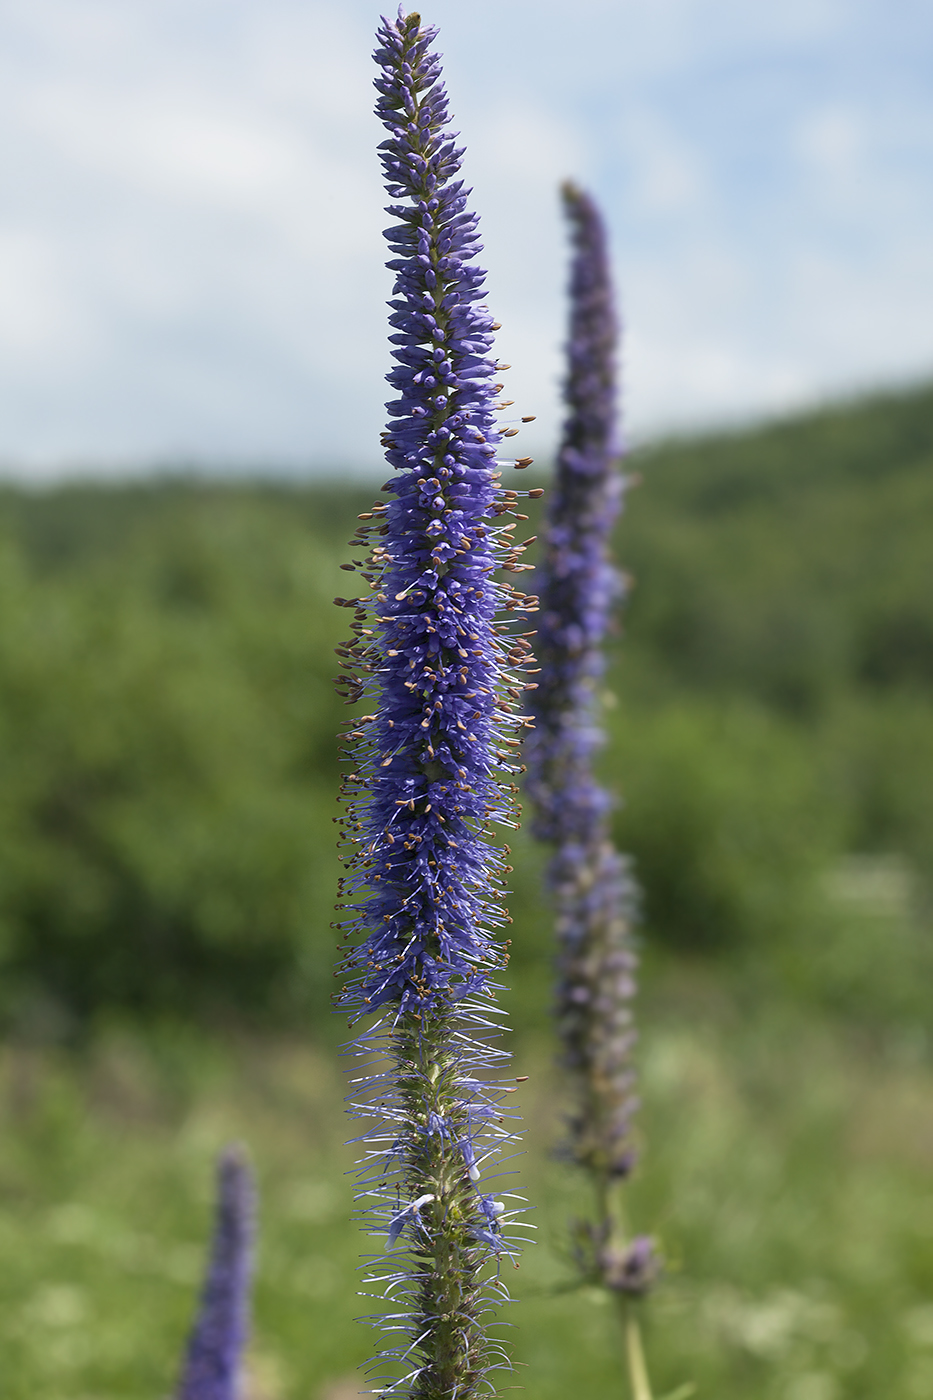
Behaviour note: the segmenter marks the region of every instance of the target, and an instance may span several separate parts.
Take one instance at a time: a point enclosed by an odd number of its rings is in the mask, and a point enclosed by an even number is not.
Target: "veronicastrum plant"
[[[241,1148],[227,1148],[218,1160],[216,1213],[212,1243],[199,1311],[190,1338],[177,1393],[177,1400],[238,1400],[241,1395],[242,1365],[249,1324],[249,1303],[254,1235],[255,1193],[251,1171]]]
[[[502,1155],[514,1142],[502,1073],[508,1056],[494,1042],[502,1017],[495,1000],[508,952],[498,933],[510,920],[500,901],[509,847],[495,844],[493,824],[515,825],[516,733],[529,718],[514,714],[530,645],[517,631],[536,602],[493,575],[523,568],[503,515],[515,513],[519,493],[502,488],[496,419],[502,367],[491,352],[494,323],[484,304],[476,216],[469,211],[438,58],[431,50],[437,32],[401,11],[378,28],[377,114],[389,134],[380,148],[393,223],[385,232],[393,255],[391,421],[383,445],[394,475],[350,542],[361,554],[344,568],[362,573],[364,596],[336,601],[355,611],[350,642],[338,649],[346,672],[338,684],[349,704],[365,698],[373,710],[348,726],[351,770],[344,781],[343,844],[349,873],[341,883],[344,984],[337,1003],[362,1030],[352,1049],[361,1064],[350,1111],[366,1119],[359,1198],[377,1248],[364,1263],[366,1291],[384,1301],[372,1321],[384,1340],[370,1366],[382,1394],[470,1400],[505,1354],[488,1331],[490,1312],[507,1294],[502,1271],[517,1250],[513,1222],[521,1203],[501,1187]]]
[[[533,704],[535,728],[528,745],[529,791],[535,807],[534,834],[554,848],[547,876],[556,901],[558,949],[557,1023],[573,1091],[569,1150],[593,1184],[593,1217],[575,1222],[575,1255],[582,1280],[607,1289],[622,1304],[631,1382],[637,1400],[650,1400],[648,1381],[633,1303],[649,1289],[658,1269],[651,1239],[627,1235],[618,1188],[636,1163],[630,1123],[637,1105],[631,1056],[635,1040],[632,1010],[637,962],[631,931],[636,894],[626,859],[615,850],[610,829],[611,800],[594,775],[593,760],[600,743],[598,688],[604,670],[603,643],[624,585],[608,554],[611,532],[621,506],[625,481],[618,469],[616,369],[617,326],[604,225],[593,199],[568,183],[562,192],[573,240],[565,397],[567,411],[547,517],[539,578],[541,609],[535,648],[542,668]]]

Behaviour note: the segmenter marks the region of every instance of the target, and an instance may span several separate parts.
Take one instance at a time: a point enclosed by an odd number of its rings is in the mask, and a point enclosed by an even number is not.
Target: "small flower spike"
[[[558,1018],[567,1063],[577,1082],[580,1104],[572,1126],[576,1158],[603,1178],[626,1177],[635,1161],[628,1126],[635,1107],[630,1052],[635,1039],[630,1004],[635,992],[636,957],[629,937],[635,892],[625,860],[614,850],[609,829],[610,799],[593,774],[593,758],[601,742],[596,689],[604,668],[602,646],[623,587],[609,557],[609,540],[621,503],[623,480],[617,470],[615,355],[617,331],[603,222],[592,199],[569,184],[562,192],[575,243],[570,286],[571,314],[565,394],[568,410],[549,509],[540,577],[542,606],[536,648],[543,670],[533,705],[536,727],[528,745],[529,789],[535,805],[534,833],[555,847],[549,878],[557,896],[559,953]]]
[[[351,1050],[364,1062],[350,1111],[365,1120],[360,1188],[364,1222],[381,1243],[365,1264],[367,1289],[390,1304],[370,1320],[387,1338],[372,1363],[375,1386],[384,1395],[470,1400],[505,1358],[486,1328],[493,1303],[507,1298],[500,1262],[516,1252],[509,1228],[517,1211],[489,1195],[490,1174],[501,1175],[501,1149],[513,1143],[501,1075],[508,1056],[493,1044],[501,1019],[494,998],[509,954],[497,931],[511,921],[501,903],[508,848],[493,841],[493,825],[516,826],[517,732],[531,717],[512,714],[531,646],[519,629],[537,601],[493,576],[526,568],[502,515],[516,514],[519,492],[502,489],[500,468],[521,464],[500,458],[496,416],[503,369],[492,353],[493,320],[482,301],[484,273],[473,263],[481,245],[459,171],[462,154],[451,131],[434,30],[402,11],[378,30],[377,113],[389,135],[379,148],[390,201],[392,371],[391,423],[382,441],[394,475],[350,542],[360,553],[345,569],[362,574],[364,596],[335,601],[354,610],[353,637],[337,651],[345,671],[337,686],[349,704],[366,698],[374,711],[349,723],[342,840],[348,874],[341,882],[344,986],[336,1001],[363,1030]]]
[[[592,1177],[600,1219],[594,1227],[581,1227],[589,1242],[579,1259],[590,1278],[617,1292],[643,1292],[655,1271],[645,1253],[651,1243],[625,1246],[611,1204],[611,1185],[629,1175],[635,1161],[630,1122],[637,1105],[631,1056],[635,1038],[632,1013],[637,960],[631,937],[635,891],[626,860],[614,849],[610,827],[610,798],[594,777],[593,759],[602,741],[596,690],[604,669],[602,648],[623,584],[609,557],[610,534],[621,505],[624,481],[617,469],[618,458],[615,355],[617,331],[604,225],[591,197],[567,184],[562,193],[573,237],[565,426],[549,508],[540,573],[541,610],[536,649],[543,670],[533,704],[535,728],[528,745],[529,790],[535,806],[534,833],[555,848],[548,873],[557,908],[558,958],[557,1018],[566,1063],[572,1075],[576,1107],[571,1119],[571,1146],[576,1159]]]
[[[217,1175],[218,1185],[217,1208],[210,1260],[198,1313],[190,1340],[176,1400],[239,1400],[243,1352],[247,1340],[255,1207],[253,1178],[244,1153],[236,1147],[227,1148],[218,1161]]]

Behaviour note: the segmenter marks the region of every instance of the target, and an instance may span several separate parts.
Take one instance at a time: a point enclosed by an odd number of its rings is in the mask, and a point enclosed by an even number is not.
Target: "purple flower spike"
[[[218,1160],[218,1191],[216,1217],[210,1260],[197,1319],[189,1342],[184,1368],[177,1394],[179,1400],[238,1400],[242,1360],[247,1337],[255,1207],[253,1179],[246,1159],[240,1148],[227,1148]]]
[[[628,1140],[629,1119],[635,1107],[629,1054],[634,1040],[630,1005],[635,989],[636,958],[628,935],[635,893],[625,860],[613,848],[609,828],[610,798],[593,776],[593,757],[601,742],[596,688],[604,668],[602,647],[622,585],[609,557],[609,537],[620,507],[623,482],[617,470],[615,359],[617,332],[604,226],[592,198],[568,185],[562,191],[575,242],[570,285],[571,310],[566,397],[568,411],[549,508],[541,573],[541,611],[536,648],[542,669],[533,705],[536,727],[528,744],[529,789],[536,808],[534,834],[556,846],[549,875],[557,896],[559,953],[558,1016],[568,1064],[578,1080],[581,1102],[573,1126],[577,1159],[608,1177],[627,1175],[634,1158]]]
[[[627,1176],[634,1163],[629,1124],[635,1109],[631,1052],[635,1038],[631,1009],[637,964],[630,931],[636,894],[626,860],[614,849],[609,826],[610,798],[593,776],[593,758],[602,741],[596,690],[604,668],[602,646],[623,586],[609,559],[609,538],[622,501],[623,480],[618,471],[615,353],[617,331],[604,225],[592,199],[569,184],[562,191],[574,243],[570,288],[571,313],[565,397],[568,411],[549,508],[540,573],[541,610],[536,649],[542,669],[533,705],[536,728],[528,744],[529,788],[535,807],[534,834],[555,846],[548,874],[558,908],[558,968],[557,1013],[565,1060],[574,1078],[577,1106],[571,1122],[573,1155],[589,1170],[603,1202],[609,1182]]]
[[[507,1296],[498,1275],[500,1257],[515,1251],[501,1231],[515,1212],[491,1217],[480,1171],[512,1137],[502,1105],[505,1090],[490,1078],[508,1058],[488,1041],[497,1028],[496,976],[509,957],[496,931],[510,921],[500,901],[506,851],[490,842],[492,823],[514,826],[515,732],[529,718],[510,715],[530,645],[496,617],[506,607],[514,617],[534,611],[534,600],[492,577],[500,567],[517,573],[520,550],[496,521],[517,502],[518,493],[501,489],[496,421],[499,366],[492,352],[493,320],[482,302],[484,274],[472,262],[481,245],[459,172],[461,153],[450,130],[434,31],[401,12],[378,29],[377,113],[389,135],[379,148],[390,198],[388,240],[393,255],[391,425],[382,439],[394,476],[350,543],[360,551],[347,570],[361,572],[366,595],[337,602],[355,610],[352,639],[338,650],[347,674],[337,683],[349,704],[367,697],[374,712],[350,723],[343,840],[349,874],[341,883],[344,987],[337,1000],[353,1023],[369,1018],[353,1052],[369,1061],[351,1111],[374,1122],[365,1134],[361,1191],[367,1224],[383,1241],[367,1280],[392,1307],[373,1321],[389,1338],[372,1363],[393,1395],[470,1400],[497,1359],[483,1326],[492,1301]]]
[[[583,851],[605,835],[609,799],[593,777],[592,760],[602,741],[597,712],[596,686],[604,671],[602,648],[614,607],[623,594],[620,576],[609,559],[609,540],[622,500],[623,480],[616,468],[618,459],[615,355],[617,329],[604,226],[592,198],[568,184],[563,189],[564,206],[571,222],[574,247],[570,286],[571,311],[565,400],[568,408],[554,486],[550,490],[543,565],[538,574],[543,587],[535,648],[543,668],[534,702],[536,731],[529,743],[529,789],[535,805],[534,833],[541,839],[561,846],[575,840]]]

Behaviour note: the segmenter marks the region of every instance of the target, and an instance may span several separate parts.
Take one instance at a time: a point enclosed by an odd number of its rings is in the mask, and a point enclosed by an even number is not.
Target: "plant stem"
[[[620,1309],[625,1341],[626,1358],[632,1395],[632,1400],[652,1400],[652,1393],[643,1349],[639,1324],[632,1304],[622,1299]]]

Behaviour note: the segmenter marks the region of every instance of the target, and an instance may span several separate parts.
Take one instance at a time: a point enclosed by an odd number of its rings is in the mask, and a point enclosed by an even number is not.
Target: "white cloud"
[[[855,113],[848,109],[836,106],[822,109],[808,115],[801,124],[798,139],[802,157],[812,166],[816,176],[836,180],[841,177],[847,179],[860,171],[864,157],[864,140],[861,125]]]
[[[291,132],[263,119],[247,120],[244,114],[192,101],[188,94],[97,94],[63,86],[44,96],[33,115],[35,126],[65,158],[92,173],[119,180],[126,190],[136,189],[157,198],[234,208],[255,208],[283,186],[309,174],[303,167],[301,147]]]
[[[41,233],[8,225],[0,234],[0,362],[9,372],[19,366],[28,366],[31,373],[41,373],[43,364],[72,352],[78,339],[76,307],[69,305],[69,293],[54,243]]]
[[[383,227],[369,56],[379,6],[358,0],[263,0],[15,0],[0,16],[0,455],[33,469],[73,460],[146,461],[172,454],[214,460],[375,464],[388,361],[383,304],[391,288],[378,231]],[[626,321],[626,414],[636,434],[800,403],[834,388],[933,367],[933,100],[923,79],[933,46],[933,21],[916,11],[894,30],[882,0],[789,0],[777,7],[732,0],[577,0],[569,27],[564,0],[433,0],[455,113],[468,149],[465,173],[481,213],[490,295],[517,410],[539,413],[524,450],[548,451],[558,427],[566,251],[555,187],[568,174],[589,184],[605,206],[612,230]]]

